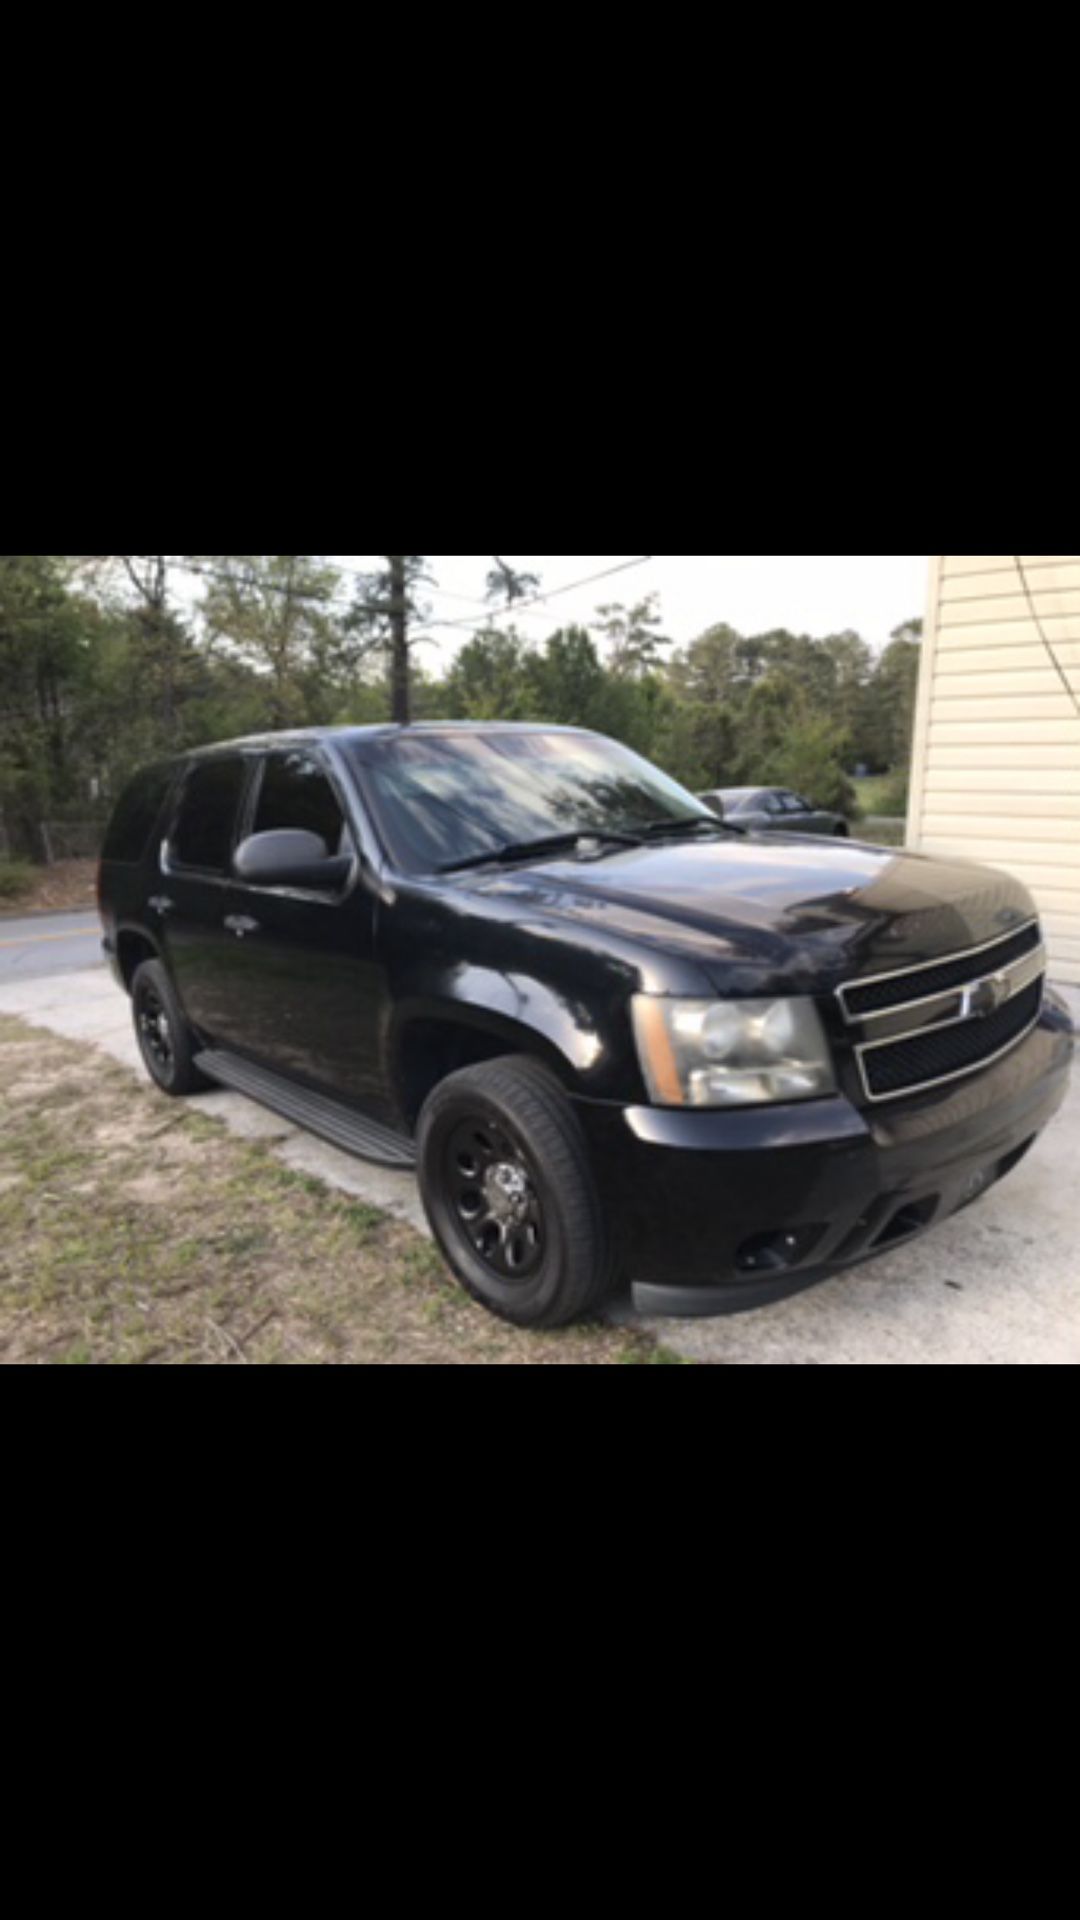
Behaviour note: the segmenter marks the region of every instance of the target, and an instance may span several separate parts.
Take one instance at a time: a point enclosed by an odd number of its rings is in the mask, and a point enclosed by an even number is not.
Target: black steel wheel
[[[181,1096],[206,1089],[210,1084],[193,1065],[196,1043],[187,1025],[165,968],[160,961],[147,961],[136,970],[131,987],[133,1015],[137,1040],[143,1060],[152,1079],[162,1091],[172,1096]]]
[[[423,1108],[418,1134],[420,1190],[433,1231],[447,1262],[469,1293],[491,1311],[519,1325],[537,1327],[562,1325],[597,1306],[612,1284],[608,1240],[582,1134],[570,1102],[548,1069],[528,1058],[512,1058],[465,1069],[438,1085]]]
[[[136,1018],[141,1048],[156,1078],[166,1082],[171,1079],[175,1062],[175,1057],[167,1012],[159,995],[152,983],[146,981],[141,989],[136,1007]]]
[[[541,1264],[545,1245],[544,1213],[537,1176],[526,1153],[490,1109],[479,1108],[450,1131],[446,1144],[443,1176],[452,1209],[472,1250],[503,1281],[527,1281]]]

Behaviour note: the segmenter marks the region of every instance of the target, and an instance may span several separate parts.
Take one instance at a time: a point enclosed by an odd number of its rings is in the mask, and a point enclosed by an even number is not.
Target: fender
[[[130,980],[123,963],[123,949],[126,939],[137,940],[142,946],[151,950],[151,956],[167,967],[167,960],[160,941],[145,924],[124,920],[107,930],[104,944],[112,962],[114,970],[125,991],[130,991]]]
[[[433,991],[401,998],[389,1011],[386,1048],[388,1062],[394,1067],[400,1060],[407,1031],[422,1022],[448,1023],[490,1035],[513,1050],[535,1054],[544,1059],[570,1091],[601,1098],[613,1097],[612,1077],[618,1073],[625,1081],[626,1037],[618,1007],[611,1005],[610,1029],[604,1032],[588,1005],[568,999],[543,980],[525,974],[502,972],[475,964],[459,967]],[[640,1086],[619,1085],[620,1095],[640,1098]]]

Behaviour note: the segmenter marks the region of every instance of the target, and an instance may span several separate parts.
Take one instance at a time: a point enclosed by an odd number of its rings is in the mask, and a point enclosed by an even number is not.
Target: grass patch
[[[91,910],[96,904],[97,863],[93,860],[65,861],[45,868],[20,860],[0,862],[0,911],[25,913]]]
[[[868,845],[900,849],[906,845],[906,824],[903,820],[894,822],[877,820],[856,822],[852,827],[852,837],[856,840]]]
[[[409,1228],[281,1164],[269,1145],[238,1140],[197,1107],[169,1102],[97,1052],[0,1018],[0,1362],[11,1364],[677,1364],[646,1332],[590,1324],[555,1333],[524,1333],[496,1321],[462,1294],[431,1244]]]
[[[899,819],[905,818],[908,810],[909,776],[905,769],[897,769],[887,774],[860,779],[854,781],[860,815]]]
[[[29,863],[21,861],[0,860],[0,902],[11,904],[27,898],[32,892],[36,876],[36,869]]]

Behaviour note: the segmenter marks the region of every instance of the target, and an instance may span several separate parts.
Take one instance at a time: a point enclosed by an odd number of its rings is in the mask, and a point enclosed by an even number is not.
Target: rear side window
[[[302,830],[318,835],[324,842],[331,857],[350,850],[344,816],[329,780],[321,765],[309,753],[273,753],[265,764],[253,832],[258,833],[286,830]]]
[[[111,818],[104,844],[102,857],[105,862],[138,863],[144,856],[177,771],[176,764],[159,764],[141,771],[123,791]]]
[[[241,757],[208,760],[195,765],[185,783],[179,814],[171,839],[171,855],[177,865],[224,874],[229,868],[234,841],[235,824],[247,777],[247,764]]]

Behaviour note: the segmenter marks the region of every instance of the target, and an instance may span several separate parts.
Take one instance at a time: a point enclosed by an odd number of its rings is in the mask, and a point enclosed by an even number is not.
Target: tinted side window
[[[177,770],[173,763],[145,768],[129,784],[122,793],[114,811],[106,835],[102,857],[105,862],[138,863],[143,858]]]
[[[272,754],[266,763],[252,832],[257,833],[285,830],[301,830],[316,834],[323,840],[331,856],[338,855],[347,823],[329,780],[318,762],[303,752]]]
[[[224,873],[229,867],[233,844],[235,820],[247,778],[247,765],[241,757],[209,760],[196,765],[186,781],[178,820],[172,836],[171,849],[174,860],[180,865]]]

